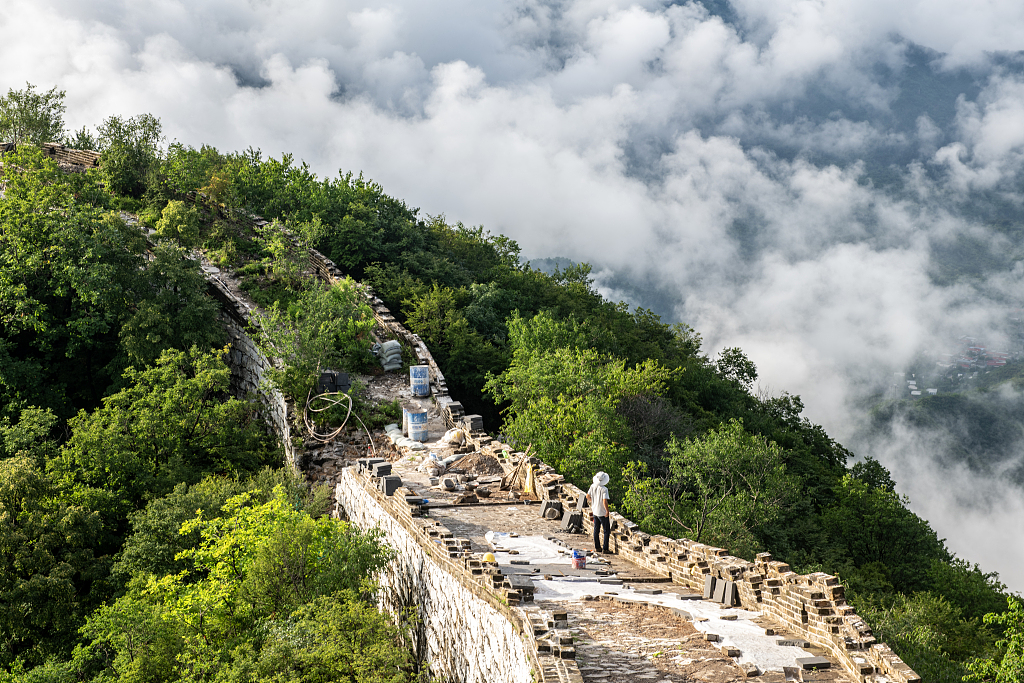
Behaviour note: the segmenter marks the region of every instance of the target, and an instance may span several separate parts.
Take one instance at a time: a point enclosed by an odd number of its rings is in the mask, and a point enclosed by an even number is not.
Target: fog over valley
[[[412,206],[515,238],[528,259],[563,258],[592,264],[596,284],[607,297],[645,307],[699,331],[709,354],[738,345],[758,367],[760,392],[800,394],[807,414],[860,457],[872,455],[892,471],[898,489],[958,555],[995,572],[1014,590],[1024,590],[1024,404],[1021,382],[996,382],[981,369],[954,367],[972,347],[1021,355],[1020,309],[1024,307],[1024,4],[1004,0],[976,3],[859,0],[709,0],[705,3],[554,1],[317,2],[312,0],[98,1],[6,0],[0,4],[0,91],[34,84],[66,90],[68,128],[94,127],[109,114],[159,116],[168,142],[293,154],[321,175],[360,171]],[[887,403],[910,395],[909,382],[945,393],[971,386],[955,403]]]

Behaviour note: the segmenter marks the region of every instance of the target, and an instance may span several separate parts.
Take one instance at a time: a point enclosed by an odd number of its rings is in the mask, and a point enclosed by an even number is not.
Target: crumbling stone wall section
[[[536,674],[541,667],[533,640],[533,628],[527,613],[499,598],[492,586],[495,578],[501,580],[497,565],[473,559],[462,552],[460,539],[455,539],[449,530],[419,513],[416,500],[407,488],[400,488],[389,498],[377,490],[371,476],[346,467],[336,488],[336,497],[343,506],[349,519],[362,529],[381,528],[388,545],[395,549],[397,555],[379,579],[382,606],[394,612],[415,606],[420,620],[415,645],[417,657],[428,666],[435,680],[465,683],[528,683],[543,679]]]
[[[58,143],[51,142],[39,145],[45,155],[56,161],[65,172],[80,172],[99,167],[100,153],[92,150],[81,150],[68,148]],[[11,143],[1,143],[0,148],[0,156],[15,149],[15,145]]]
[[[699,591],[705,590],[709,579],[733,584],[738,606],[760,611],[773,617],[834,657],[851,673],[859,678],[879,674],[899,683],[919,683],[921,678],[886,645],[877,643],[870,628],[845,601],[844,589],[836,577],[821,572],[803,575],[793,572],[787,563],[774,561],[768,553],[759,554],[754,562],[728,555],[726,550],[688,540],[643,533],[637,525],[618,513],[611,513],[613,552],[637,565],[666,576],[674,582]],[[572,484],[561,482],[555,488],[566,509],[575,508],[576,502],[586,494]],[[593,534],[593,527],[588,514],[583,514],[584,533]],[[547,466],[541,466],[538,478],[544,480]],[[541,487],[541,493],[551,495],[551,490]]]
[[[231,392],[240,399],[254,398],[259,403],[264,420],[282,444],[288,464],[295,468],[301,468],[303,451],[301,439],[298,434],[293,434],[294,409],[281,392],[265,383],[264,378],[272,364],[256,345],[249,333],[252,326],[258,324],[249,306],[234,295],[226,284],[215,273],[206,273],[210,293],[220,304],[219,317],[229,337],[230,351],[227,361],[231,371]]]

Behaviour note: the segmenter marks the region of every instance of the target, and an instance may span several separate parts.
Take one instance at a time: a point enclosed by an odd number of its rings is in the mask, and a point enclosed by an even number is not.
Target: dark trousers
[[[604,536],[603,553],[609,553],[610,520],[608,516],[594,516],[593,521],[595,550],[602,553],[602,546],[600,542],[600,534],[602,528],[604,531]]]

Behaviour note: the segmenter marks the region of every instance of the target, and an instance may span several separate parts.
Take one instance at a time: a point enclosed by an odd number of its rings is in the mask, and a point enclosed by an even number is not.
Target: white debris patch
[[[801,647],[777,644],[783,637],[765,635],[764,627],[753,622],[761,613],[747,610],[724,608],[716,603],[700,600],[681,600],[675,592],[666,592],[654,595],[647,593],[637,593],[638,589],[602,584],[594,580],[584,580],[574,577],[570,579],[534,579],[536,600],[565,601],[579,600],[584,596],[597,596],[613,593],[621,598],[636,602],[654,603],[681,610],[691,615],[694,627],[703,633],[718,635],[720,645],[732,646],[740,651],[740,656],[735,659],[740,663],[753,662],[763,671],[782,671],[784,667],[799,667],[796,659],[815,655]]]
[[[566,548],[559,545],[540,536],[520,536],[509,533],[489,531],[485,533],[485,540],[497,551],[501,550],[516,551],[516,554],[509,556],[503,555],[496,555],[499,565],[508,564],[511,559],[526,560],[533,564],[558,565],[558,564],[571,565],[571,558]]]

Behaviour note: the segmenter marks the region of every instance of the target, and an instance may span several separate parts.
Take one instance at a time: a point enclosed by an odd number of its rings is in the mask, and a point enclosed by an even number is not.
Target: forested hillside
[[[513,443],[526,447],[581,485],[599,468],[611,473],[612,504],[647,530],[719,545],[744,558],[765,550],[799,570],[839,574],[855,607],[926,681],[1020,680],[1021,608],[992,574],[950,553],[926,522],[910,512],[886,469],[872,459],[861,461],[803,416],[799,396],[753,394],[758,369],[736,348],[708,358],[696,331],[599,296],[584,264],[546,273],[522,262],[514,240],[417,212],[365,177],[348,174],[322,180],[290,157],[266,158],[257,149],[231,153],[176,142],[163,149],[157,119],[107,119],[94,137],[82,130],[76,143],[103,151],[99,170],[67,175],[29,143],[4,156],[0,210],[0,519],[0,660],[10,681],[108,680],[407,680],[415,674],[401,631],[372,608],[372,584],[363,583],[388,557],[374,537],[323,516],[325,495],[276,470],[282,455],[259,424],[251,404],[228,397],[221,333],[193,251],[243,276],[243,286],[266,311],[267,338],[288,362],[274,379],[290,398],[305,398],[319,364],[372,372],[367,333],[372,321],[349,281],[332,288],[318,283],[305,270],[302,248],[317,247],[356,281],[365,282],[429,345],[456,397]],[[157,233],[152,249],[119,213],[132,212]],[[306,559],[302,586],[277,583],[298,556]],[[253,229],[253,213],[273,222]]]

